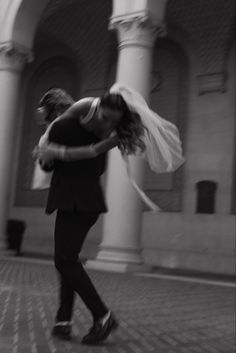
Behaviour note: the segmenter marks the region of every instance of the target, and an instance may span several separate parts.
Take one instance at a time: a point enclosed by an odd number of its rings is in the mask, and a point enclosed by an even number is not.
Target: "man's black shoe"
[[[71,338],[71,325],[67,324],[69,325],[55,325],[52,330],[52,335],[62,340],[70,340]]]
[[[112,332],[113,331],[118,328],[118,323],[116,319],[114,317],[112,313],[109,313],[109,315],[107,319],[103,321],[100,320],[95,322],[91,329],[89,330],[88,334],[84,336],[81,342],[83,344],[91,345],[95,345],[100,343],[104,341]]]

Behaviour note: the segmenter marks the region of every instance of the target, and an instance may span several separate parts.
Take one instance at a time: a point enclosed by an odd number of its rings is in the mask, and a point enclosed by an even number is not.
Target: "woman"
[[[38,111],[44,118],[46,122],[55,122],[55,117],[59,117],[59,119],[72,118],[77,117],[79,124],[83,126],[86,130],[92,131],[101,141],[99,143],[81,147],[72,147],[60,146],[52,143],[47,145],[47,137],[52,125],[50,125],[43,138],[43,142],[34,151],[35,155],[45,162],[49,163],[56,159],[66,161],[70,161],[95,157],[99,154],[103,153],[116,146],[121,150],[122,154],[133,154],[138,151],[142,151],[146,148],[142,139],[144,132],[144,128],[138,114],[129,110],[124,100],[120,94],[106,92],[101,98],[84,98],[73,104],[64,112],[61,115],[62,104],[55,105],[53,110],[52,105],[55,100],[49,100],[48,96],[52,94],[52,89],[41,99]],[[119,112],[115,117],[113,108],[117,106],[122,110],[122,118]],[[61,101],[62,96],[57,95]],[[112,110],[112,119],[111,116],[111,109]]]
[[[180,167],[184,161],[182,150],[182,144],[180,140],[178,131],[175,125],[161,117],[150,109],[141,95],[137,92],[124,84],[116,83],[111,88],[102,98],[85,98],[76,103],[61,116],[61,118],[77,116],[81,125],[97,134],[102,140],[101,142],[87,146],[71,148],[54,144],[45,144],[37,150],[37,155],[45,161],[51,164],[53,160],[74,161],[86,158],[93,158],[102,153],[107,151],[116,146],[120,149],[126,163],[128,175],[129,169],[127,155],[132,154],[138,155],[146,160],[153,171],[157,173],[170,172],[174,171]],[[129,175],[131,182],[143,200],[151,210],[156,211],[160,210],[140,189],[134,180]],[[109,108],[114,107],[118,102],[122,110],[122,119],[111,119]]]
[[[183,156],[182,145],[179,136],[178,130],[174,124],[162,118],[156,113],[150,109],[144,99],[138,92],[123,84],[119,83],[115,83],[107,93],[101,98],[85,98],[72,105],[60,118],[72,117],[77,116],[80,123],[87,129],[92,131],[103,140],[101,143],[90,146],[86,146],[77,148],[68,148],[53,144],[46,144],[37,150],[37,154],[46,160],[59,159],[67,161],[93,157],[116,146],[120,149],[122,155],[137,154],[146,159],[151,169],[157,173],[176,171],[185,161]],[[122,119],[110,119],[109,114],[109,108],[115,107],[115,104],[120,104],[121,109],[123,110]]]

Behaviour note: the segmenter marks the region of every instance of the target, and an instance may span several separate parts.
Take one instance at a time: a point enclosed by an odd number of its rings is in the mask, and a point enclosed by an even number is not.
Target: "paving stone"
[[[108,273],[96,271],[88,271],[91,277],[106,303],[114,311],[120,322],[120,328],[102,345],[95,347],[87,347],[80,344],[80,339],[91,326],[91,316],[79,298],[76,300],[73,321],[73,337],[71,342],[65,342],[59,341],[51,336],[51,332],[58,301],[58,277],[53,265],[49,263],[27,262],[22,259],[7,259],[0,256],[0,353],[7,353],[235,353],[235,288],[231,287],[180,281],[148,277],[142,277],[131,274]]]

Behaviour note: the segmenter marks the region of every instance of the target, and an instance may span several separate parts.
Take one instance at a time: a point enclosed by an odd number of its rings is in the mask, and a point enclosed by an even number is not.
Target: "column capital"
[[[118,31],[119,39],[119,44],[120,48],[131,46],[143,46],[148,48],[152,47],[156,37],[162,37],[166,35],[166,29],[165,25],[163,21],[153,21],[147,9],[142,11],[138,11],[131,14],[119,16],[114,16],[110,18],[109,29],[115,29]]]
[[[11,41],[7,41],[9,42],[4,42],[0,43],[0,70],[20,71],[25,63],[30,62],[33,60],[33,56],[32,52],[28,49],[18,44]]]

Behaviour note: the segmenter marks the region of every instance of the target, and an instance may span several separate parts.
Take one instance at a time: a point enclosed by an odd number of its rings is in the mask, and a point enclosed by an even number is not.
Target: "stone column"
[[[30,56],[26,50],[10,42],[5,42],[0,45],[0,242],[2,243],[5,232],[5,228],[9,206],[9,196],[12,166],[12,154],[14,150],[14,130],[16,119],[19,118],[19,101],[18,103],[20,78],[23,67],[25,62],[30,59]]]
[[[140,240],[142,221],[142,203],[139,196],[132,186],[127,176],[126,167],[117,148],[110,153],[109,159],[107,181],[107,200],[109,209],[109,213],[104,217],[104,230],[103,239],[96,260],[88,263],[97,268],[120,271],[135,270],[139,271],[145,269],[141,252]],[[152,50],[154,41],[158,33],[163,34],[163,28],[162,24],[155,24],[145,10],[130,16],[120,16],[111,18],[111,27],[117,30],[119,38],[119,55],[117,71],[117,81],[126,84],[140,92],[147,101],[149,97]],[[140,187],[142,185],[144,170],[143,162],[139,159],[131,157],[132,175]]]

